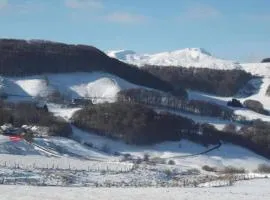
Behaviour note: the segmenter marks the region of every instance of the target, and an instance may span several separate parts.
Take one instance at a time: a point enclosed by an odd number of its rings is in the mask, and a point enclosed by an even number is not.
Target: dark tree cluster
[[[17,76],[34,75],[48,73],[85,72],[100,71],[113,74],[131,82],[140,85],[165,91],[171,91],[172,89],[171,85],[165,82],[145,71],[141,70],[137,67],[129,65],[109,57],[101,51],[94,47],[82,45],[69,45],[61,43],[42,41],[31,41],[8,39],[0,39],[0,74],[8,76]]]
[[[174,67],[147,66],[146,65],[143,69],[153,74],[161,79],[170,83],[174,86],[175,91],[182,88],[205,92],[221,96],[232,96],[236,94],[244,85],[248,83],[248,81],[252,79],[252,75],[244,71],[240,70],[219,70],[204,68],[196,68]]]
[[[10,123],[16,127],[20,127],[23,125],[31,125],[44,126],[49,127],[49,132],[51,135],[60,136],[65,136],[65,137],[69,136],[72,132],[72,130],[69,124],[62,119],[54,117],[53,114],[46,111],[46,108],[42,109],[38,108],[33,104],[27,102],[17,103],[18,104],[12,103],[4,103],[2,100],[0,103],[0,125],[4,124],[5,123]]]
[[[115,103],[111,104],[101,104],[89,106],[85,109],[76,112],[73,117],[73,124],[80,128],[90,131],[93,131],[99,134],[114,138],[121,139],[130,144],[140,144],[138,145],[149,144],[170,140],[179,140],[181,137],[181,130],[184,129],[189,130],[196,129],[196,124],[191,120],[181,117],[165,113],[158,114],[151,109],[138,104],[128,103]]]
[[[243,108],[243,104],[237,99],[232,99],[232,100],[227,102],[227,106],[234,107],[236,107]]]
[[[269,63],[270,62],[270,58],[266,58],[262,60],[262,63]]]
[[[170,108],[176,111],[181,111],[204,116],[219,117],[225,119],[233,119],[233,112],[232,110],[220,105],[209,102],[198,100],[188,100],[184,98],[179,98],[167,93],[139,88],[135,89],[132,89],[120,91],[118,94],[119,101],[133,102],[156,106],[161,107]]]
[[[219,142],[218,137],[216,137],[216,131],[213,126],[206,124],[201,125],[197,124],[192,120],[165,112],[157,113],[153,110],[145,106],[134,103],[121,103],[92,105],[82,110],[77,111],[73,116],[72,123],[79,128],[101,135],[116,139],[120,139],[130,144],[144,145],[167,141],[178,141],[182,139],[186,139],[199,144],[203,145],[218,144]]]
[[[269,113],[269,112],[265,110],[263,104],[260,102],[256,100],[247,100],[245,101],[244,101],[243,105],[247,108],[251,110],[264,115],[268,115]]]
[[[253,151],[254,152],[264,156],[270,159],[270,124],[269,122],[264,122],[260,120],[255,120],[251,125],[245,126],[238,131],[234,130],[236,129],[230,129],[235,131],[228,131],[227,127],[223,132],[219,131],[217,135],[220,139],[226,142],[229,142],[244,147]]]

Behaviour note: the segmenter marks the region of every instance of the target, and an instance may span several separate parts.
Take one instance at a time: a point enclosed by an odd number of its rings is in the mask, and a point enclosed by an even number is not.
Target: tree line
[[[149,65],[142,68],[146,71],[154,75],[165,81],[169,82],[174,87],[175,91],[180,90],[180,91],[184,88],[208,93],[220,96],[233,96],[253,78],[251,74],[246,72],[242,70],[219,70],[204,68],[187,68],[183,67],[149,66]]]
[[[55,117],[52,113],[50,113],[45,109],[47,108],[39,108],[34,104],[29,102],[11,103],[7,103],[0,100],[0,125],[2,125],[6,123],[10,123],[11,124],[15,127],[20,127],[23,125],[32,125],[49,127],[49,133],[50,135],[67,137],[71,135],[72,131],[72,130],[69,124],[64,120],[60,118]]]
[[[161,107],[170,108],[176,110],[203,116],[218,117],[224,119],[230,120],[234,118],[233,110],[223,106],[213,103],[200,100],[188,100],[184,98],[180,98],[176,97],[171,94],[153,90],[149,90],[141,88],[135,88],[133,89],[123,90],[118,93],[118,101],[133,102],[156,106]]]

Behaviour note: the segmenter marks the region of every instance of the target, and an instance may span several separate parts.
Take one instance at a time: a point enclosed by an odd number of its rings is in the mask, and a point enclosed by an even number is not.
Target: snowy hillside
[[[42,75],[38,76],[21,77],[11,78],[5,77],[1,77],[0,82],[0,92],[4,92],[13,95],[13,98],[17,99],[20,98],[27,98],[27,96],[38,97],[45,97],[54,93],[58,92],[63,95],[74,98],[79,97],[100,97],[104,98],[104,100],[112,102],[116,100],[116,96],[118,92],[124,89],[135,88],[140,86],[135,85],[116,76],[110,74],[104,73],[94,72],[96,73],[77,73],[55,74]]]
[[[158,144],[139,147],[140,146],[126,144],[120,141],[117,141],[83,131],[73,127],[73,131],[74,133],[73,137],[77,140],[85,143],[89,142],[101,147],[107,145],[111,151],[116,152],[120,152],[126,154],[130,154],[142,158],[146,153],[152,157],[160,158],[170,160],[168,159],[172,159],[178,164],[185,168],[195,168],[199,169],[206,163],[212,166],[219,167],[230,166],[243,167],[249,170],[254,170],[259,165],[257,164],[266,163],[270,164],[270,161],[244,148],[240,147],[230,144],[224,144],[218,149],[205,154],[194,156],[188,156],[202,152],[212,147],[207,148],[203,146],[186,140],[182,140],[178,142],[165,142]]]
[[[244,70],[254,75],[262,76],[270,78],[270,63],[243,63],[245,64],[241,64]]]
[[[220,59],[213,56],[205,50],[201,48],[185,48],[187,49],[173,51],[169,52],[164,52],[153,54],[138,54],[133,51],[128,50],[112,51],[108,51],[107,54],[109,56],[120,60],[127,63],[134,64],[140,66],[148,65],[171,66],[194,67],[201,68],[224,69],[241,69],[240,65],[234,62]]]

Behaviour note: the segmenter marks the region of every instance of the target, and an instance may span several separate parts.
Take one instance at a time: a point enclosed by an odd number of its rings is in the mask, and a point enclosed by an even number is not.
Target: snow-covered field
[[[93,134],[85,132],[73,127],[74,133],[74,139],[85,143],[89,142],[98,146],[101,147],[105,145],[113,152],[120,152],[126,154],[130,154],[139,157],[143,157],[146,153],[153,157],[160,158],[168,160],[172,159],[178,164],[186,167],[200,169],[205,164],[221,168],[227,166],[243,167],[244,168],[251,171],[256,169],[259,164],[265,163],[270,164],[270,161],[244,148],[229,144],[224,144],[218,149],[213,151],[206,154],[196,156],[186,157],[185,156],[196,154],[205,151],[212,147],[206,147],[184,140],[177,142],[164,142],[159,144],[148,146],[139,147],[134,145],[128,145],[120,141],[116,141]]]
[[[255,180],[239,182],[233,187],[209,188],[87,188],[83,187],[79,188],[47,187],[19,186],[0,186],[0,200],[35,200],[41,198],[44,200],[78,200],[76,199],[85,200],[91,199],[108,200],[106,199],[115,200],[140,200],[142,199],[169,200],[190,199],[195,200],[234,200],[267,200],[270,196],[270,183],[269,179],[261,179],[259,180]]]

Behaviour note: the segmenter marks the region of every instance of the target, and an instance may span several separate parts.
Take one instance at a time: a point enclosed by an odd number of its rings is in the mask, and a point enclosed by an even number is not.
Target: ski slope
[[[202,68],[222,69],[226,70],[231,69],[241,69],[242,67],[238,63],[231,61],[220,59],[213,56],[202,48],[188,48],[169,52],[164,52],[153,54],[138,54],[133,51],[128,50],[110,51],[106,52],[108,56],[115,58],[127,63],[137,65],[141,67],[145,65],[173,66],[191,67]]]

